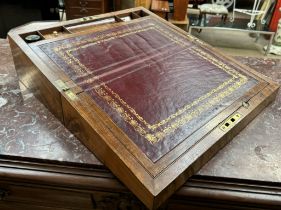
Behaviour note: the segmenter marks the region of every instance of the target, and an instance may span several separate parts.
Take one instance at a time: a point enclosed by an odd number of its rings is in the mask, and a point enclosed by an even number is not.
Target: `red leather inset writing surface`
[[[45,53],[68,74],[71,79],[93,98],[93,99],[151,160],[155,162],[199,128],[236,100],[257,83],[255,80],[245,76],[238,68],[226,63],[211,52],[207,52],[193,42],[192,37],[184,37],[151,17],[140,20],[132,21],[132,23],[103,31],[57,41],[41,45],[41,50]]]

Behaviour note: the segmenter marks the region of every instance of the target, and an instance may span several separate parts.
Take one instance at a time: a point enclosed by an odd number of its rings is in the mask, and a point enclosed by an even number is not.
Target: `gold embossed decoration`
[[[70,66],[74,70],[78,77],[90,74],[91,76],[80,83],[93,83],[92,89],[113,109],[122,117],[122,119],[132,126],[136,132],[137,132],[151,143],[155,143],[161,141],[166,136],[170,134],[193,119],[197,117],[209,108],[213,106],[232,93],[248,81],[246,77],[231,67],[209,54],[200,49],[203,42],[191,36],[184,36],[175,30],[167,30],[160,25],[162,24],[148,23],[145,27],[138,25],[114,32],[101,34],[93,38],[83,39],[80,41],[64,44],[54,47],[54,52]],[[137,34],[149,30],[154,30],[160,33],[171,41],[181,47],[188,47],[189,51],[207,61],[226,73],[232,77],[228,80],[223,82],[217,87],[181,108],[166,118],[154,124],[148,123],[140,114],[115,92],[108,86],[104,82],[100,81],[99,75],[94,75],[93,70],[89,69],[76,58],[73,53],[83,49],[124,37],[133,34]],[[195,42],[196,44],[191,47],[189,42]],[[178,36],[174,36],[174,32],[180,35]]]

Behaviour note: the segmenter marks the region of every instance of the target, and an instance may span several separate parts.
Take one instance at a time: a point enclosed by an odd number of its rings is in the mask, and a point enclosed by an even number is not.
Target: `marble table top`
[[[17,158],[21,158],[33,161],[41,161],[59,164],[68,164],[77,165],[83,167],[104,167],[100,161],[91,153],[31,94],[26,91],[21,92],[18,80],[13,63],[8,41],[6,40],[0,40],[0,157]],[[198,172],[197,175],[264,181],[269,182],[281,182],[281,93],[279,93],[274,103],[270,105],[237,136]],[[281,61],[276,59],[266,59],[246,57],[236,57],[237,60],[270,77],[281,84]]]

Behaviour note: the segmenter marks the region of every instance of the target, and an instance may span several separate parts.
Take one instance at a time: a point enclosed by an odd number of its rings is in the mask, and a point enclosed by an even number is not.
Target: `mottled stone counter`
[[[35,163],[40,162],[51,164],[66,165],[89,168],[104,168],[101,162],[82,145],[47,109],[35,98],[25,90],[21,93],[11,54],[7,40],[0,40],[0,152],[0,157],[5,159],[30,161]],[[228,180],[245,180],[241,182],[251,182],[260,183],[264,185],[275,183],[279,190],[275,192],[281,197],[280,182],[281,184],[281,93],[279,93],[275,102],[268,107],[236,137],[197,173],[197,178],[217,180],[225,179]],[[276,59],[267,59],[244,57],[237,57],[236,59],[258,71],[270,77],[281,84],[281,61]]]

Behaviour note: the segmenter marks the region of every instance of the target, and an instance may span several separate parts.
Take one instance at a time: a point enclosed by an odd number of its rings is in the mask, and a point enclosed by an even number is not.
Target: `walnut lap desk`
[[[59,23],[48,27],[14,30],[9,35],[15,66],[21,83],[26,87],[82,142],[150,209],[155,209],[162,205],[179,187],[244,127],[276,96],[278,85],[268,78],[220,54],[201,41],[187,34],[142,8],[136,8],[124,11]],[[37,36],[41,40],[31,43],[26,41],[30,35]]]

